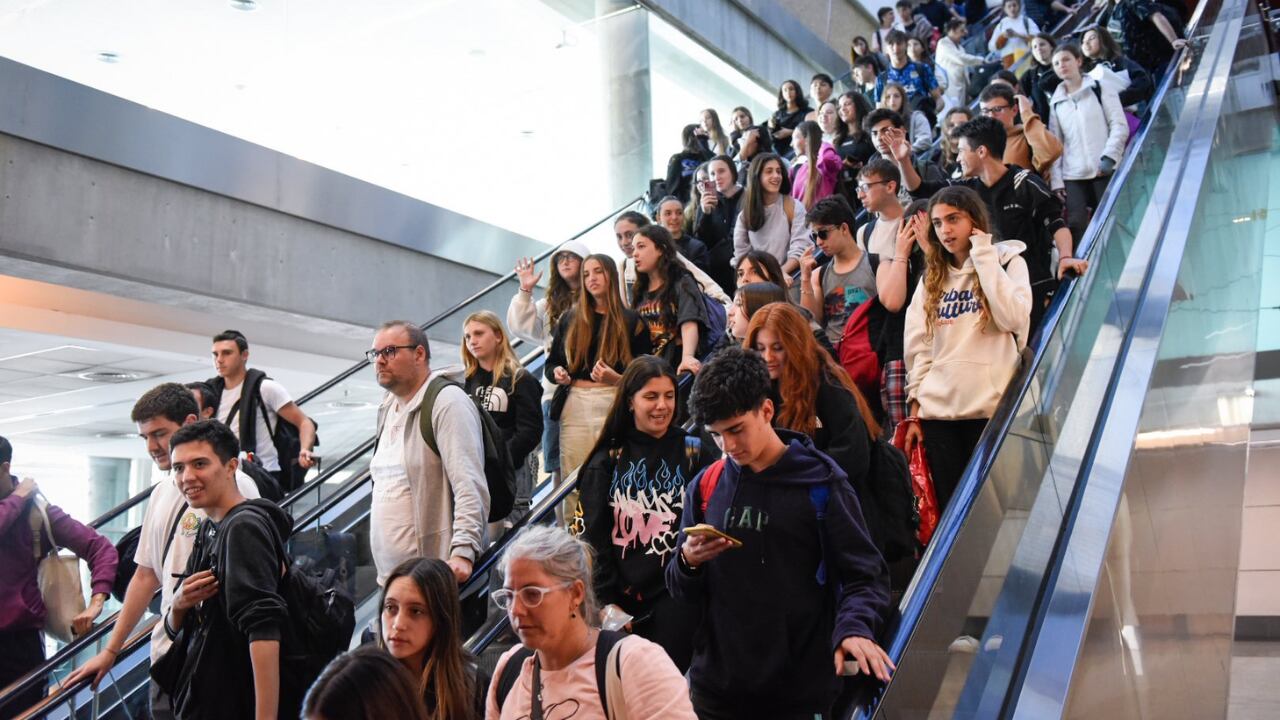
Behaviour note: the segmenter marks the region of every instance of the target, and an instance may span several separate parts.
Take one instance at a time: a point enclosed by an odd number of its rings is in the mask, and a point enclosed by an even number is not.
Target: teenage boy
[[[899,0],[895,4],[897,18],[895,28],[910,36],[918,37],[928,48],[935,26],[922,14],[915,12],[912,0]]]
[[[1036,113],[1029,98],[1015,94],[1014,89],[1001,83],[985,87],[979,97],[981,115],[998,120],[1006,131],[1006,142],[1002,160],[1005,164],[1033,170],[1045,181],[1049,181],[1052,165],[1062,154],[1062,142],[1048,130],[1047,126]]]
[[[186,643],[185,660],[174,695],[175,711],[183,720],[298,717],[305,688],[293,687],[281,678],[281,640],[290,614],[285,599],[278,593],[282,575],[289,559],[284,546],[294,524],[287,513],[268,500],[247,500],[236,485],[239,444],[231,430],[218,421],[204,420],[182,427],[169,440],[176,482],[190,505],[208,516],[200,523],[194,548],[172,606],[161,622],[170,639]]]
[[[226,330],[212,339],[212,352],[217,376],[208,382],[220,396],[216,418],[230,427],[246,453],[252,453],[256,462],[275,477],[284,491],[289,492],[301,485],[301,476],[316,463],[312,452],[316,437],[316,426],[292,400],[287,390],[279,383],[267,377],[260,371],[248,369],[249,345],[246,337],[237,330]],[[297,458],[280,458],[272,436],[282,418],[298,428],[300,450]],[[241,402],[246,386],[253,395]],[[304,471],[300,473],[291,469],[294,462]]]
[[[876,294],[875,273],[868,255],[854,239],[853,230],[856,224],[852,209],[842,196],[833,195],[818,201],[806,214],[814,244],[832,259],[820,268],[814,257],[814,247],[807,248],[801,259],[801,304],[824,330],[833,347],[841,341],[847,320],[856,308]]]
[[[900,30],[894,30],[887,35],[886,42],[889,59],[889,67],[877,77],[875,96],[877,101],[881,98],[886,82],[896,82],[904,86],[908,95],[907,99],[912,106],[924,110],[919,105],[921,101],[927,98],[936,99],[941,96],[941,90],[937,84],[936,75],[932,70],[910,60],[907,51],[908,36]]]
[[[957,157],[963,177],[956,181],[923,182],[911,164],[911,149],[904,132],[896,129],[889,130],[889,143],[906,187],[915,197],[926,198],[946,185],[963,185],[975,190],[987,204],[995,230],[1002,239],[1017,239],[1027,244],[1025,255],[1032,287],[1031,333],[1037,328],[1057,282],[1068,272],[1084,274],[1089,262],[1074,257],[1071,234],[1063,218],[1061,202],[1044,181],[1032,171],[1004,164],[1005,134],[1003,125],[991,117],[978,117],[956,128]],[[1051,267],[1051,251],[1056,246],[1060,259],[1056,269]]]
[[[818,112],[823,104],[831,99],[833,92],[833,81],[830,75],[823,73],[819,73],[812,76],[810,87],[811,106],[813,110],[806,114],[805,120],[817,121]]]
[[[165,474],[155,486],[148,500],[134,561],[137,567],[128,585],[116,623],[104,649],[83,665],[69,678],[68,683],[91,677],[95,688],[111,667],[157,590],[161,591],[160,613],[168,612],[178,586],[172,579],[182,573],[192,552],[198,526],[205,514],[202,510],[191,507],[171,475],[170,443],[175,432],[199,420],[200,409],[191,389],[176,383],[164,383],[151,389],[138,399],[132,409],[131,418],[158,470]],[[149,684],[151,715],[154,720],[164,720],[175,717],[170,698],[153,679]],[[153,664],[166,653],[172,643],[158,622],[152,632],[150,655]],[[259,494],[253,479],[237,472],[237,486],[241,495],[247,498],[257,498]]]
[[[697,421],[705,425],[726,453],[716,482],[710,484],[706,470],[690,483],[677,544],[680,550],[666,568],[667,587],[674,597],[701,606],[705,619],[697,634],[689,675],[693,704],[701,720],[764,718],[787,720],[828,716],[839,686],[839,673],[855,671],[887,682],[894,665],[874,639],[883,626],[890,603],[887,566],[871,541],[856,497],[842,470],[804,435],[774,428],[770,378],[764,362],[755,352],[731,346],[717,353],[698,373],[688,406]],[[704,522],[735,538],[739,547],[722,538],[684,532],[691,526]]]
[[[903,206],[899,197],[901,189],[901,176],[896,166],[891,162],[882,158],[870,160],[860,171],[857,191],[865,209],[874,215],[875,219],[859,228],[857,238],[858,244],[884,261],[891,261],[895,258],[894,245],[903,215]]]

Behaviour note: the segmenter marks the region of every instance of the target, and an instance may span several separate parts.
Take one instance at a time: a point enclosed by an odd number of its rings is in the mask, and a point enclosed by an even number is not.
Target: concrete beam
[[[706,46],[728,63],[766,87],[775,88],[785,79],[797,79],[807,88],[808,79],[816,72],[826,72],[836,77],[847,70],[848,61],[776,0],[641,0],[641,4]]]
[[[300,323],[329,322],[334,335],[371,327],[392,316],[422,321],[492,281],[494,274],[284,213],[0,133],[0,273],[201,311],[226,313],[229,318],[252,317],[265,310],[294,314]]]

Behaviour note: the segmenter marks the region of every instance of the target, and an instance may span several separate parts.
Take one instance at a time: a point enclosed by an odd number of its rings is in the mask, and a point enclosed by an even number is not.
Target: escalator
[[[854,717],[1222,717],[1228,714],[1230,623],[1234,611],[1235,555],[1240,543],[1240,486],[1250,412],[1254,410],[1253,364],[1263,330],[1260,270],[1264,265],[1265,211],[1278,192],[1268,185],[1278,158],[1274,53],[1265,19],[1251,0],[1210,0],[1201,4],[1191,24],[1188,49],[1178,54],[1153,103],[1150,118],[1131,148],[1084,240],[1092,264],[1088,275],[1063,288],[982,441],[891,625],[886,646],[898,669],[888,686],[861,699]],[[1170,505],[1181,510],[1193,529],[1181,533],[1169,527]],[[1235,451],[1240,464],[1222,463]]]
[[[376,424],[376,411],[384,392],[365,372],[370,364],[363,360],[296,401],[322,427],[325,457],[338,459],[324,464],[321,472],[313,472],[305,484],[280,503],[296,521],[289,552],[315,557],[317,547],[331,532],[352,533],[357,541],[355,566],[349,573],[350,588],[358,603],[369,597],[376,584],[368,542],[368,516],[371,487],[368,470],[374,442],[371,432]],[[115,671],[100,685],[101,716],[112,717],[123,701],[135,709],[146,705],[146,674],[149,661],[149,632],[158,617],[147,612],[119,656]],[[0,715],[8,716],[23,709],[6,707],[6,699],[41,681],[52,686],[104,647],[114,625],[115,615],[110,613],[94,630],[61,649],[42,666],[0,692]],[[519,287],[513,272],[501,278],[422,325],[434,339],[461,337],[462,321],[472,313],[486,308],[504,316],[507,304]],[[94,694],[86,687],[59,688],[38,708],[20,717],[66,717],[90,713]],[[149,489],[94,520],[93,527],[102,527],[145,509]],[[513,344],[530,373],[541,374],[543,350],[513,339]],[[640,202],[639,197],[607,215],[569,239],[581,239]],[[558,244],[534,259],[539,262],[553,254]],[[113,599],[107,611],[119,608]],[[122,711],[117,716],[126,718],[130,714]]]

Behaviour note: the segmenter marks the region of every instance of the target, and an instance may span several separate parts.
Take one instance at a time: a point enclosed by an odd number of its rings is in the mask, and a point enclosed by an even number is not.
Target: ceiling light
[[[358,409],[370,409],[374,407],[373,403],[361,401],[349,401],[340,400],[328,402],[327,407],[334,409],[347,410]]]
[[[137,434],[122,431],[118,432],[100,432],[95,434],[94,437],[98,439],[110,440],[121,439],[131,440],[138,438]]]
[[[257,4],[255,0],[231,0],[230,4],[235,9],[243,11],[252,11],[257,9]]]
[[[119,62],[120,58],[119,53],[108,51],[104,51],[97,54],[97,59],[101,62],[108,64],[115,64]]]
[[[93,372],[85,372],[77,374],[76,377],[93,382],[102,383],[121,383],[141,379],[142,375],[138,373],[117,371],[95,371]]]

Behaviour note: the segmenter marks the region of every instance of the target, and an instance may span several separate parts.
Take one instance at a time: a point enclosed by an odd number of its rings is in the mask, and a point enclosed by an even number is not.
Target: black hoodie
[[[856,496],[839,467],[800,433],[776,431],[789,448],[777,463],[758,474],[728,459],[709,502],[705,520],[745,543],[728,551],[695,570],[688,570],[676,555],[666,568],[667,586],[674,596],[702,606],[705,620],[698,630],[689,677],[693,691],[737,708],[743,717],[769,717],[791,713],[824,713],[829,711],[839,685],[833,666],[833,652],[842,639],[853,636],[875,639],[883,626],[890,604],[887,567],[870,538]],[[681,528],[704,521],[699,509],[701,473],[688,487]],[[826,487],[825,519],[820,525],[813,488]]]
[[[189,574],[212,568],[219,584],[218,593],[187,614],[182,630],[189,637],[188,653],[182,676],[188,682],[175,693],[174,702],[178,718],[251,718],[255,709],[255,687],[249,649],[251,641],[282,640],[289,610],[278,590],[288,557],[283,544],[292,531],[293,520],[272,502],[256,498],[235,506],[217,524],[208,518],[202,521],[186,570]],[[298,718],[305,688],[286,688],[286,673],[281,674],[278,718]]]
[[[579,472],[579,490],[584,519],[584,539],[593,546],[596,558],[595,585],[601,604],[617,604],[632,615],[641,616],[642,610],[665,593],[664,567],[676,548],[675,542],[684,505],[684,490],[693,477],[719,454],[717,446],[705,440],[691,445],[685,431],[673,425],[661,439],[633,429],[617,447],[595,451]]]

